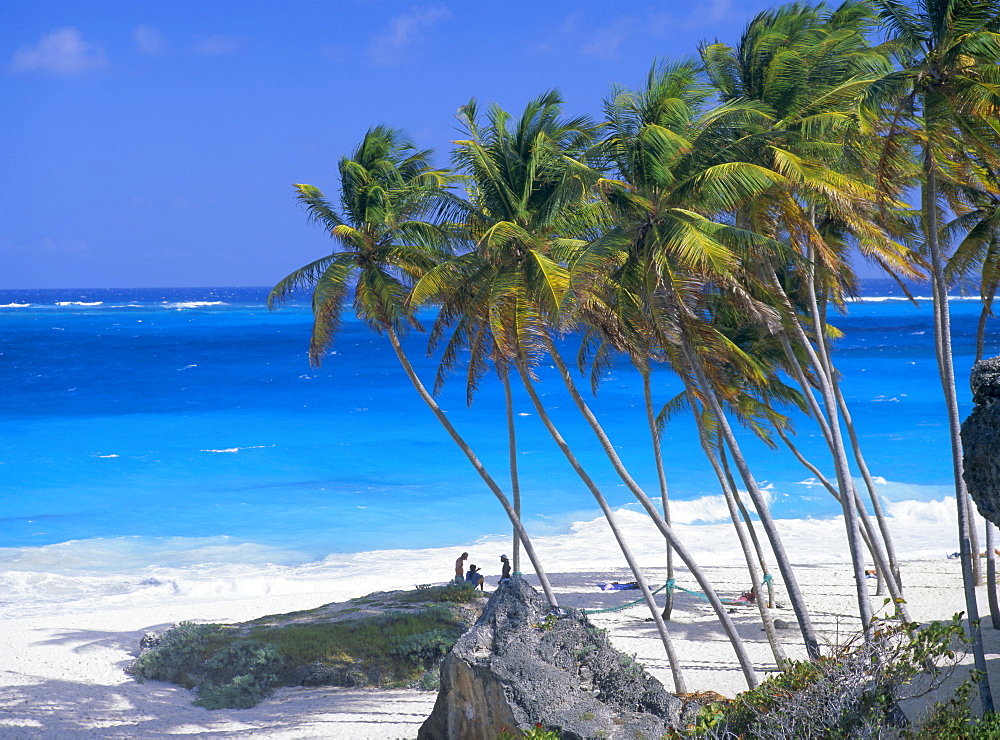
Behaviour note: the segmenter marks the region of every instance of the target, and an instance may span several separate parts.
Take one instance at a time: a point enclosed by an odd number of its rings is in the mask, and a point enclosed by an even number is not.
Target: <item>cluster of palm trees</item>
[[[398,130],[372,127],[356,150],[341,160],[339,208],[311,184],[295,186],[308,215],[335,239],[332,253],[292,273],[271,291],[272,305],[303,289],[311,290],[315,320],[309,358],[318,364],[331,343],[348,300],[361,320],[388,339],[415,388],[500,502],[514,526],[514,570],[519,571],[522,546],[553,608],[558,602],[522,523],[511,383],[520,383],[556,444],[601,508],[650,609],[670,661],[677,691],[685,690],[667,626],[672,603],[660,610],[602,492],[563,437],[536,390],[538,363],[554,364],[569,395],[619,476],[664,537],[669,579],[679,558],[712,604],[751,687],[758,681],[726,608],[671,527],[660,435],[667,416],[687,409],[694,415],[703,451],[720,483],[754,583],[772,583],[768,562],[773,557],[811,658],[819,656],[819,642],[763,493],[742,452],[733,424],[746,426],[771,446],[786,445],[842,505],[863,628],[869,630],[874,616],[864,570],[869,558],[901,616],[906,617],[900,575],[889,531],[839,384],[830,343],[837,333],[826,318],[859,290],[850,255],[857,252],[899,280],[929,278],[933,286],[937,354],[952,433],[963,562],[971,630],[978,636],[970,502],[962,480],[958,411],[952,366],[947,293],[956,280],[977,281],[984,303],[979,345],[1000,274],[1000,0],[852,0],[836,7],[796,2],[761,14],[749,23],[738,45],[702,44],[698,59],[656,63],[639,90],[615,87],[606,99],[601,120],[567,116],[555,91],[532,100],[519,117],[472,101],[458,111],[465,137],[453,143],[452,167],[438,168]],[[578,386],[571,363],[589,370],[594,385],[611,358],[627,357],[644,379],[645,416],[659,488],[652,497],[636,483]],[[501,482],[487,470],[433,398],[458,371],[463,371],[469,399],[494,374],[506,393],[510,464]],[[428,338],[442,359],[431,388],[417,376],[400,343],[404,333],[423,330],[417,310],[436,307]],[[820,464],[807,460],[791,441],[785,407],[796,406],[814,419],[831,456]],[[670,366],[685,390],[657,408],[651,376],[653,366]],[[786,661],[769,613],[771,599],[756,599],[777,665]],[[560,354],[564,335],[578,335],[581,349],[572,363]],[[907,205],[919,188],[920,208]]]

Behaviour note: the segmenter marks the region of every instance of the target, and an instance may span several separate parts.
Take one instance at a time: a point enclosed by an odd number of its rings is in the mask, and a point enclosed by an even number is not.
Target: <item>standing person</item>
[[[500,556],[500,558],[502,565],[502,572],[498,584],[510,580],[511,574],[511,567],[507,556],[505,554]]]
[[[479,571],[476,565],[471,564],[468,571],[465,576],[465,580],[471,583],[473,588],[478,587],[481,591],[484,590],[484,576]]]
[[[455,567],[455,579],[459,581],[463,580],[464,574],[464,564],[470,555],[466,552],[463,552],[460,557],[456,560]]]

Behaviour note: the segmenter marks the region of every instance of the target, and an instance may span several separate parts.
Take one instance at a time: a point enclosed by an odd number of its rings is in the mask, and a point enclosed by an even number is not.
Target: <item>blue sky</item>
[[[290,271],[328,251],[328,239],[307,222],[292,197],[291,183],[306,182],[335,193],[337,158],[355,146],[369,126],[382,123],[407,130],[421,146],[434,148],[443,164],[455,134],[455,110],[474,96],[518,112],[530,98],[552,87],[564,93],[568,112],[599,115],[601,100],[614,82],[637,87],[654,59],[693,55],[700,39],[735,42],[749,17],[775,3],[750,0],[579,2],[412,3],[401,0],[284,1],[148,0],[7,0],[0,5],[0,81],[4,111],[0,127],[0,288],[223,286],[272,285]]]

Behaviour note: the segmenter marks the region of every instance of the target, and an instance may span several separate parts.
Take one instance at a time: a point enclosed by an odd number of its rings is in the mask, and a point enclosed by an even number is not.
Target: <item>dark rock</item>
[[[969,492],[983,516],[992,523],[1000,525],[1000,356],[975,363],[972,372],[971,383],[975,408],[962,425],[962,438],[964,453],[964,478]]]
[[[789,622],[779,618],[773,619],[773,625],[776,630],[786,630],[790,628]]]
[[[544,599],[519,577],[498,586],[477,623],[459,639],[442,664],[440,690],[435,707],[419,731],[418,740],[466,740],[474,738],[496,738],[502,731],[535,727],[560,728],[562,738],[660,738],[689,715],[698,711],[697,702],[686,707],[633,659],[612,647],[604,631],[593,627],[584,615],[574,610],[551,611]]]

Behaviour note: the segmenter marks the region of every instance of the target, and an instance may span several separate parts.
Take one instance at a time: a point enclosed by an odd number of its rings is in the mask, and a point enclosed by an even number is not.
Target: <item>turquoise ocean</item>
[[[0,290],[0,568],[8,577],[4,599],[30,595],[30,573],[113,572],[127,567],[198,567],[205,563],[307,565],[335,553],[459,545],[509,530],[501,508],[411,388],[386,340],[348,318],[321,368],[310,367],[306,355],[312,315],[305,301],[268,312],[263,288],[109,290]],[[833,321],[845,334],[836,344],[835,358],[872,473],[880,478],[880,495],[891,501],[937,502],[952,493],[947,431],[934,358],[931,301],[908,302],[889,281],[869,281],[863,298]],[[595,505],[562,458],[522,393],[516,400],[525,520],[531,533],[552,534],[599,515]],[[621,361],[605,374],[592,404],[636,479],[655,496],[656,485],[638,375]],[[724,516],[710,470],[700,454],[690,417],[682,413],[666,427],[663,448],[676,518],[685,523],[716,522]],[[487,378],[469,408],[462,373],[450,377],[439,401],[500,483],[507,486],[507,453],[502,391]],[[833,518],[840,508],[787,452],[770,450],[745,434],[751,465],[772,497],[775,517]],[[577,415],[552,368],[541,367],[540,390],[561,429],[616,507],[631,500]],[[975,298],[951,300],[957,376],[963,415],[971,408],[968,381],[980,304]],[[800,449],[822,469],[833,473],[811,421],[793,413]],[[431,383],[438,359],[427,355],[426,336],[414,332],[405,343],[420,374]],[[662,404],[681,390],[669,369],[654,371],[656,398]],[[1000,353],[1000,334],[991,325],[985,355]]]

